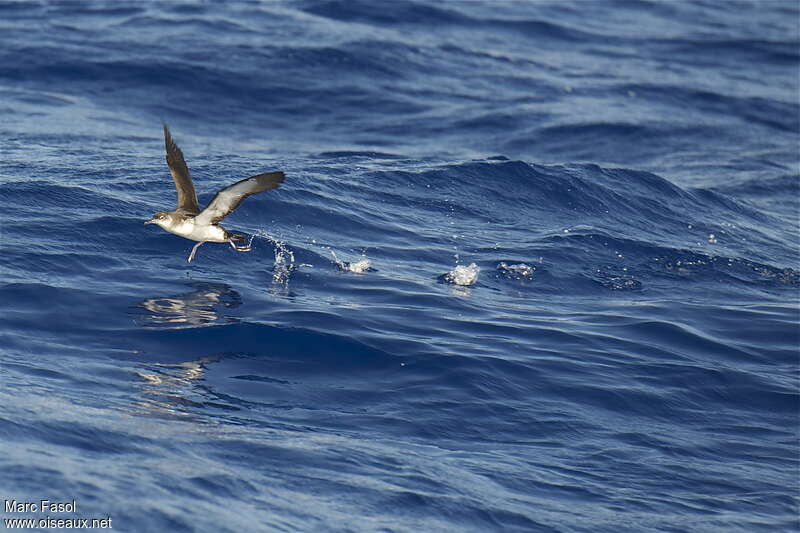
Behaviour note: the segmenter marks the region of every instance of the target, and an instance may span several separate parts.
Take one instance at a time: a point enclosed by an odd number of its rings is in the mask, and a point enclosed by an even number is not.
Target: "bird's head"
[[[171,222],[171,213],[165,212],[159,212],[155,213],[151,219],[144,222],[145,225],[150,224],[156,224],[162,227],[169,225]]]

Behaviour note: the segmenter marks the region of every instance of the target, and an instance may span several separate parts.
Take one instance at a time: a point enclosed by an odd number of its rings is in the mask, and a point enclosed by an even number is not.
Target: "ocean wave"
[[[37,500],[44,485],[131,530],[193,531],[207,526],[199,517],[214,515],[219,531],[277,530],[528,531],[665,529],[783,531],[796,527],[798,289],[797,62],[796,5],[628,1],[612,6],[571,0],[552,4],[328,1],[151,4],[24,1],[0,3],[0,203],[3,282],[0,286],[0,433],[8,442],[3,477],[17,499]],[[154,212],[173,207],[176,195],[163,155],[162,121],[169,123],[190,167],[202,205],[222,186],[267,169],[288,175],[280,189],[249,197],[222,225],[252,236],[252,252],[238,253],[225,244],[207,244],[193,263],[185,261],[193,242],[143,224]]]

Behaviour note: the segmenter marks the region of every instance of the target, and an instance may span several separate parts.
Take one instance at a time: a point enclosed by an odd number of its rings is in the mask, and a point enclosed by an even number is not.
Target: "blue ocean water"
[[[5,501],[76,501],[74,513],[4,512],[3,518],[109,518],[123,531],[787,532],[800,530],[799,390],[800,10],[794,1],[463,2],[298,0],[278,2],[3,1],[0,5],[0,441],[0,495]],[[188,264],[191,242],[143,224],[154,212],[174,208],[174,190],[163,158],[162,120],[182,147],[203,205],[218,188],[255,173],[282,169],[288,176],[282,188],[249,198],[223,225],[256,235],[250,254],[207,243]]]

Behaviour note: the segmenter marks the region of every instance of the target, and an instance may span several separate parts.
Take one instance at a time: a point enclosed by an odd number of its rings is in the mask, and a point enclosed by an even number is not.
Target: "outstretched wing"
[[[195,219],[197,224],[216,224],[237,208],[244,199],[251,195],[279,187],[286,177],[282,171],[259,174],[242,180],[219,191],[207,206]]]
[[[196,214],[200,211],[196,195],[195,189],[182,153],[180,149],[173,140],[166,124],[164,126],[164,134],[166,153],[166,160],[177,191],[177,210],[181,210],[192,214]]]

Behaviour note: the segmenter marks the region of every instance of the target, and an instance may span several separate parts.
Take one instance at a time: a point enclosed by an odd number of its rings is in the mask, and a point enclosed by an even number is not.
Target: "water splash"
[[[272,240],[275,247],[274,252],[275,261],[273,269],[273,284],[280,285],[286,285],[292,272],[296,269],[295,264],[295,257],[293,252],[288,248],[284,242]]]
[[[294,252],[288,247],[284,241],[280,240],[262,230],[257,232],[258,237],[262,238],[274,245],[274,264],[272,274],[273,287],[286,287],[291,275],[297,268],[295,260]]]
[[[506,279],[530,281],[533,279],[536,268],[523,263],[509,265],[504,262],[500,262],[497,267],[498,272],[501,277]]]
[[[340,270],[348,272],[359,273],[359,274],[374,271],[368,258],[364,257],[359,261],[355,262],[349,262],[341,260],[338,258],[334,251],[331,250],[331,254],[335,263]]]
[[[477,280],[480,269],[474,262],[467,266],[460,265],[456,266],[453,270],[443,275],[442,280],[447,283],[462,286],[472,286]]]

